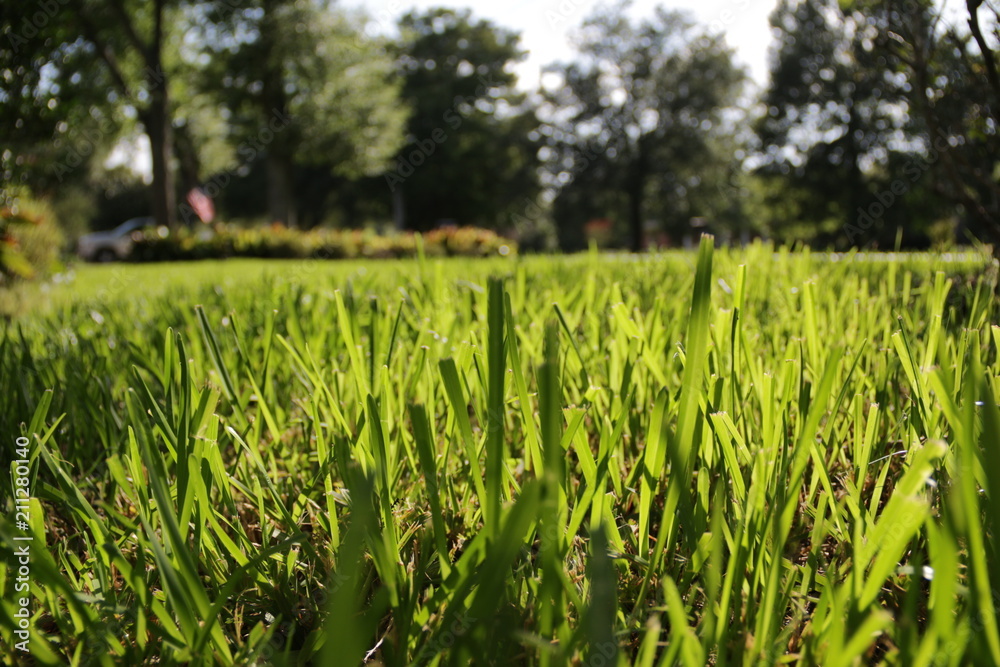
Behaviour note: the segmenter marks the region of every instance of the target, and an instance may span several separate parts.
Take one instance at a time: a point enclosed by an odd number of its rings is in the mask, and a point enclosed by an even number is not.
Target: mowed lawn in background
[[[995,268],[988,258],[818,256],[765,246],[715,251],[705,238],[699,251],[657,255],[336,263],[237,261],[169,265],[77,267],[74,283],[39,292],[37,308],[0,331],[2,465],[9,466],[18,435],[32,439],[32,653],[37,664],[510,665],[1000,664],[1000,488],[1000,360]],[[15,548],[12,500],[5,483],[0,566],[0,634],[6,661],[23,659],[13,653]]]

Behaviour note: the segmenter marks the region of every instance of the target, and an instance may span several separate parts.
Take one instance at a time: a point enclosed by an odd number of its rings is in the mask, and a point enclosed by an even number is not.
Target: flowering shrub
[[[255,228],[242,228],[221,224],[211,229],[192,230],[186,228],[173,232],[151,228],[144,230],[134,246],[130,259],[134,261],[162,261],[236,257],[308,259],[399,258],[416,256],[418,252],[418,236],[410,232],[384,235],[368,230],[344,230],[322,229],[301,231],[278,225]],[[489,230],[471,227],[436,229],[423,235],[424,253],[429,256],[513,256],[517,251],[516,243]]]
[[[51,211],[42,203],[34,199],[25,192],[20,192],[0,208],[0,286],[9,284],[15,280],[39,278],[48,275],[58,264],[60,250],[63,244],[63,237],[52,218]]]
[[[512,241],[504,238],[489,230],[472,227],[463,227],[459,228],[442,228],[427,233],[425,237],[426,249],[427,254],[471,256],[507,255],[516,252],[516,244]]]

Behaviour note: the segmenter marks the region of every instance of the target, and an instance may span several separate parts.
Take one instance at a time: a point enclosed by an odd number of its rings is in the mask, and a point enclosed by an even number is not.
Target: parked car
[[[83,260],[103,262],[121,260],[128,257],[132,250],[136,236],[142,228],[154,225],[154,220],[150,217],[138,217],[127,221],[112,230],[91,233],[80,237],[77,246],[77,253]]]

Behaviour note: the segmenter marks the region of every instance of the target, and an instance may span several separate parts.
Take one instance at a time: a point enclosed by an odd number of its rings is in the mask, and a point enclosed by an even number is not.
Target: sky
[[[398,18],[412,9],[422,10],[442,6],[471,9],[473,18],[486,18],[498,25],[521,32],[521,46],[529,51],[528,59],[518,67],[519,84],[525,90],[537,87],[542,67],[555,62],[571,60],[575,54],[568,35],[600,4],[600,0],[470,0],[455,2],[448,0],[342,0],[342,7],[363,7],[372,18],[371,33],[381,31],[390,34]],[[697,23],[725,33],[728,44],[735,48],[737,61],[746,66],[751,76],[760,86],[767,80],[767,52],[771,39],[768,17],[777,4],[776,0],[635,0],[628,12],[636,18],[651,16],[656,5],[661,3],[665,8],[689,11]]]

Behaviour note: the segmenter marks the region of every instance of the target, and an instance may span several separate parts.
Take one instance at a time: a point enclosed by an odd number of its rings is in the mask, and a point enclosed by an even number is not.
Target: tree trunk
[[[199,156],[190,129],[190,125],[184,125],[173,128],[173,142],[178,164],[180,191],[185,194],[200,185],[201,179],[201,169]]]
[[[169,102],[164,81],[152,91],[150,103],[143,119],[150,142],[152,162],[152,211],[157,225],[163,225],[174,228],[176,224],[176,198],[171,161],[173,151],[172,130],[169,111]]]
[[[641,252],[643,248],[642,192],[641,184],[634,184],[629,187],[628,199],[630,238],[630,244],[632,252]]]
[[[289,147],[287,134],[277,133],[266,148],[267,195],[269,215],[272,223],[281,223],[289,227],[297,227],[296,209],[293,188],[293,154]],[[274,0],[266,0],[263,4],[264,16],[260,26],[260,38],[264,60],[263,88],[260,99],[261,118],[267,119],[277,112],[284,117],[289,117],[288,101],[283,89],[284,71],[281,53],[276,47],[278,31],[276,14],[281,2]]]
[[[289,227],[293,227],[297,225],[294,197],[292,190],[292,161],[279,150],[277,146],[272,145],[267,152],[266,160],[268,184],[267,189],[268,206],[271,223],[281,223]]]
[[[404,194],[402,187],[398,187],[393,190],[392,197],[393,195],[392,203],[393,219],[396,230],[401,232],[406,229],[406,214]]]
[[[144,77],[150,98],[148,106],[138,112],[150,142],[153,181],[152,186],[152,212],[157,224],[173,228],[177,224],[176,195],[171,162],[174,147],[167,77],[163,69],[162,56],[166,0],[155,0],[152,5],[153,29],[152,39],[148,43],[140,37],[133,20],[121,0],[114,0],[106,4],[116,19],[113,24],[100,25],[89,16],[83,3],[77,3],[75,7],[86,36],[94,45],[99,55],[107,66],[113,80],[125,98],[133,98],[134,93],[125,76],[115,52],[101,35],[102,27],[109,28],[117,33],[123,33],[127,41],[145,66]]]
[[[861,156],[862,150],[856,137],[855,132],[861,129],[861,122],[857,112],[857,104],[852,103],[849,107],[849,114],[847,130],[845,134],[843,147],[845,152],[844,163],[847,170],[848,198],[846,217],[842,225],[858,224],[858,211],[866,209],[870,204],[872,196],[866,186],[865,179],[861,166]],[[864,247],[876,245],[881,230],[874,228],[867,230],[868,239]],[[884,216],[875,227],[885,227],[885,221]]]
[[[630,170],[631,176],[626,186],[628,198],[628,208],[631,250],[636,253],[644,251],[644,235],[643,202],[645,191],[645,182],[648,174],[647,167],[647,152],[643,136],[637,143],[634,161]]]
[[[116,4],[138,51],[144,54],[146,63],[145,76],[150,91],[150,102],[147,111],[147,132],[151,145],[153,187],[152,200],[154,217],[157,224],[173,228],[177,225],[176,196],[172,167],[173,145],[172,122],[168,89],[169,84],[162,64],[162,47],[165,0],[156,0],[154,4],[154,30],[151,44],[145,48],[122,9],[120,4]]]

